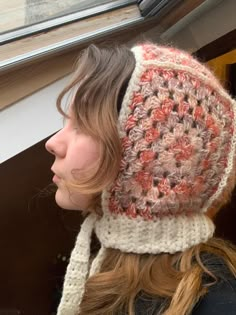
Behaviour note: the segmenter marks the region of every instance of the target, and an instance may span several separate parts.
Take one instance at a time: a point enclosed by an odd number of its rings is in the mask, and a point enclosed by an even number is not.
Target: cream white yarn
[[[62,297],[57,311],[57,315],[74,315],[78,314],[79,310],[79,306],[81,302],[83,295],[86,281],[89,269],[90,250],[91,238],[95,223],[97,219],[97,215],[91,214],[86,218],[81,227],[81,229],[78,235],[75,246],[71,254],[70,260],[69,264],[67,268],[63,289]]]
[[[176,217],[167,217],[154,221],[147,222],[142,218],[129,218],[125,216],[121,216],[117,217],[105,214],[96,224],[96,235],[105,248],[113,248],[121,250],[123,252],[131,252],[141,254],[148,253],[152,254],[167,253],[175,253],[179,251],[183,251],[195,245],[206,241],[213,236],[215,228],[213,223],[205,214],[199,214],[189,217],[185,215]]]

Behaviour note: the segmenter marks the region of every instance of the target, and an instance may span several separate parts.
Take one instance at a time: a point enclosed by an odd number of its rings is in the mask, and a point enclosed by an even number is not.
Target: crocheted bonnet
[[[97,273],[106,254],[106,248],[115,248],[125,252],[158,254],[159,253],[173,253],[186,250],[192,246],[208,240],[214,234],[214,224],[205,213],[223,191],[232,172],[236,146],[236,103],[226,92],[208,69],[188,54],[175,48],[157,46],[153,44],[143,44],[133,48],[136,64],[126,91],[119,116],[118,128],[122,146],[122,156],[119,172],[115,180],[102,194],[103,217],[98,219],[95,214],[89,215],[83,223],[70,259],[65,279],[62,299],[58,309],[58,315],[73,315],[78,314],[87,276]],[[91,235],[94,230],[101,244],[101,249],[89,269]]]

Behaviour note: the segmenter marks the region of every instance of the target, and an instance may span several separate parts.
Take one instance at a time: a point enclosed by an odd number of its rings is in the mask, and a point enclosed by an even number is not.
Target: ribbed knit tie
[[[90,250],[91,244],[91,238],[97,217],[95,214],[90,214],[85,220],[82,225],[76,241],[75,246],[71,254],[70,261],[68,265],[64,281],[62,297],[57,311],[57,315],[75,315],[79,313],[79,307],[84,293],[85,285],[89,271]],[[97,261],[101,259],[95,259],[91,267],[91,273],[93,270],[93,274],[97,270],[98,266]],[[97,258],[99,258],[99,254]]]

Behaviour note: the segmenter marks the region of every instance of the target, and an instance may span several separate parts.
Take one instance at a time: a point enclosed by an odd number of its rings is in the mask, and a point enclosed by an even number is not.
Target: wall
[[[66,77],[24,99],[11,106],[6,108],[0,112],[0,142],[1,146],[0,151],[0,163],[1,163],[37,143],[62,127],[62,120],[56,109],[55,103],[57,95],[63,88],[68,80],[68,77]]]
[[[160,36],[161,40],[169,42],[183,49],[186,49],[192,52],[197,50],[211,42],[236,28],[236,20],[235,16],[236,8],[236,4],[235,0],[207,0],[205,4],[204,3],[194,12],[190,13],[189,17],[185,18]],[[190,19],[191,16],[192,22]]]
[[[148,31],[143,35],[144,39],[152,39],[160,43],[167,43],[192,52],[196,51],[211,42],[236,28],[236,21],[235,17],[236,7],[236,0],[206,0],[206,1],[182,19],[170,28],[163,32],[162,28],[158,25]]]

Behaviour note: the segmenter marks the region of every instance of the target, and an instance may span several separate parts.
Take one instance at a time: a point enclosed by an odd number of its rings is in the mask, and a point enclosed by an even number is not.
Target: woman
[[[123,46],[119,47],[99,48],[91,44],[81,55],[72,81],[59,96],[57,104],[59,110],[66,119],[65,127],[48,141],[45,148],[56,157],[52,169],[55,174],[53,181],[57,186],[56,201],[62,208],[82,210],[86,216],[70,259],[65,278],[62,298],[58,310],[58,315],[143,314],[185,315],[224,314],[236,314],[236,252],[232,245],[214,237],[214,225],[212,219],[229,197],[235,185],[236,115],[236,104],[208,69],[188,54],[172,47],[161,47],[151,43],[143,43],[130,50]],[[94,259],[90,253],[91,237],[94,231],[101,246]],[[61,100],[70,90],[73,94],[68,110],[62,110]]]

